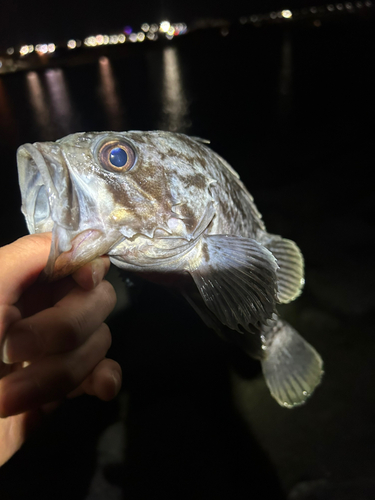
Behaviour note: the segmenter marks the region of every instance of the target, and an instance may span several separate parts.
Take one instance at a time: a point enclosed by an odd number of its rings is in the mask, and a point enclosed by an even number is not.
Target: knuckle
[[[85,330],[87,322],[83,314],[77,314],[67,319],[66,324],[64,329],[64,333],[61,340],[61,348],[64,350],[72,350],[79,346],[82,342],[83,334]]]
[[[48,338],[43,330],[43,329],[38,328],[38,325],[30,321],[27,326],[30,338],[33,338],[35,348],[39,355],[42,355],[49,352]]]

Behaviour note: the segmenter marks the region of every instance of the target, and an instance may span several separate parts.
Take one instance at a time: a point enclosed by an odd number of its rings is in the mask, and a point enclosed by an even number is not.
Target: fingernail
[[[1,348],[1,351],[0,356],[3,363],[7,364],[11,364],[8,353],[8,345],[9,347],[8,339],[6,338]]]
[[[11,332],[11,338],[7,337],[2,346],[0,354],[3,363],[8,364],[33,359],[41,354],[41,348],[35,335],[29,330],[16,330]]]

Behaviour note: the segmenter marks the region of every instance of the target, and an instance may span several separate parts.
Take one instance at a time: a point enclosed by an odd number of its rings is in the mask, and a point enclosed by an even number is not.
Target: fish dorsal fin
[[[195,136],[190,136],[190,138],[198,142],[205,144],[210,144],[211,141],[210,140]]]
[[[276,271],[277,267],[276,260],[270,252],[255,240],[247,238],[224,235],[210,235],[201,237],[201,257],[197,259],[187,267],[206,305],[224,325],[241,333],[245,331],[252,331],[251,325],[258,327],[266,322],[272,315],[275,310],[277,287]]]
[[[279,267],[277,271],[278,285],[278,295],[277,293],[278,302],[283,303],[291,302],[299,296],[305,283],[304,276],[304,262],[302,254],[295,242],[276,235],[268,235],[267,243],[264,241],[263,243],[275,257]]]

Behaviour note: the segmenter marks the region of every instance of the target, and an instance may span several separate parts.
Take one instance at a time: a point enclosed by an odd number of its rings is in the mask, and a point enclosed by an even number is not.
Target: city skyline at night
[[[0,18],[0,47],[4,48],[15,45],[43,43],[48,40],[54,42],[72,38],[84,38],[96,33],[115,33],[123,30],[126,25],[133,25],[138,29],[143,22],[159,23],[165,19],[171,22],[184,22],[190,25],[200,19],[223,19],[229,21],[237,20],[242,16],[291,9],[300,9],[307,7],[324,5],[328,2],[314,2],[310,0],[254,0],[246,2],[242,0],[235,0],[227,3],[192,1],[188,3],[169,0],[140,0],[136,2],[130,2],[115,0],[109,0],[105,2],[80,0],[80,1],[49,2],[45,0],[39,0],[37,4],[23,0],[16,0],[2,4],[2,14]],[[347,4],[352,4],[355,10],[357,4],[366,4],[362,2],[342,2],[344,10]]]

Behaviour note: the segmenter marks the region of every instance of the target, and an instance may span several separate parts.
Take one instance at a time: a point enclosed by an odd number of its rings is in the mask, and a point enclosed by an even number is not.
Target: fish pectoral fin
[[[191,266],[187,265],[186,270],[190,273],[208,309],[226,326],[241,333],[245,331],[252,332],[251,325],[259,327],[269,319],[275,311],[277,287],[276,271],[277,267],[276,260],[270,252],[255,240],[247,238],[224,235],[209,235],[202,237],[200,243],[201,247],[200,256]]]
[[[298,334],[297,331],[284,321],[277,319],[271,326],[263,327],[262,331],[267,340],[266,345],[265,356],[261,361],[264,377],[272,395],[280,405],[289,408],[303,404],[312,393],[321,380],[323,373],[323,363],[321,358],[315,349]]]
[[[278,289],[277,298],[279,303],[287,303],[292,301],[299,296],[305,283],[304,276],[304,262],[302,254],[295,242],[276,235],[268,235],[268,241],[263,243],[275,257],[279,267],[277,271],[278,285]]]

